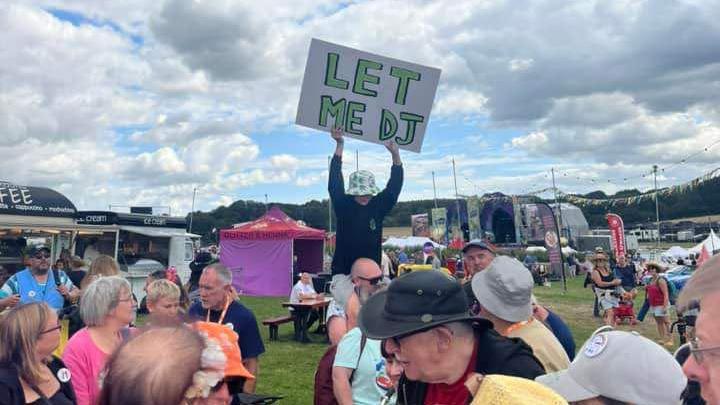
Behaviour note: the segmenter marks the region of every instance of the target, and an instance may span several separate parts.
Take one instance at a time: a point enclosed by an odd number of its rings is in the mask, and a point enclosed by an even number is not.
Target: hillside
[[[700,217],[704,219],[709,215],[720,214],[720,178],[700,184],[685,191],[659,197],[660,220],[673,220],[691,217]],[[622,202],[602,201],[608,199],[637,196],[641,194],[636,190],[624,190],[612,195],[607,195],[601,191],[596,191],[580,196],[595,200],[577,204],[583,211],[591,227],[605,227],[605,213],[612,212],[621,215],[627,225],[655,221],[655,208],[654,199],[648,198],[639,203],[628,205]],[[234,224],[253,220],[265,213],[266,207],[264,203],[253,201],[238,200],[229,206],[221,206],[209,212],[195,212],[193,220],[193,232],[203,235],[205,241],[216,241],[213,229],[229,228]],[[304,221],[310,226],[324,229],[328,229],[328,201],[312,200],[303,204],[269,203],[278,206],[293,218]],[[429,212],[433,207],[433,200],[400,201],[385,220],[384,226],[410,226],[410,215]],[[438,206],[454,209],[455,199],[438,199]],[[335,225],[333,216],[333,230]]]

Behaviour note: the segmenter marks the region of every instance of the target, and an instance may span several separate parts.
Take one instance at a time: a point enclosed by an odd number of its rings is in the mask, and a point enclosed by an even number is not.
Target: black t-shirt
[[[233,329],[238,335],[238,341],[241,353],[243,359],[256,358],[266,351],[260,334],[255,316],[249,309],[237,301],[233,301],[228,308],[225,319],[219,320],[222,311],[210,311],[210,322],[219,322],[223,324],[232,324]],[[189,308],[189,315],[194,318],[201,321],[205,321],[209,310],[203,309],[200,302],[196,302]]]
[[[332,274],[350,274],[352,264],[359,258],[370,258],[380,265],[381,261],[381,245],[383,222],[384,218],[392,209],[396,203],[402,188],[403,180],[403,169],[401,165],[392,165],[391,174],[385,189],[371,199],[368,204],[364,206],[357,203],[352,195],[346,195],[344,188],[344,182],[341,169],[342,164],[341,157],[333,156],[331,163],[328,188],[333,207],[337,220],[336,248],[332,263]]]

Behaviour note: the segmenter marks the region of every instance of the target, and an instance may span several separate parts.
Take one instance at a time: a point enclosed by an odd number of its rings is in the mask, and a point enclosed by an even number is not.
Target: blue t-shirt
[[[548,316],[545,321],[566,352],[571,362],[575,356],[575,343],[571,332],[569,328],[561,318],[550,310],[548,310]]]
[[[261,338],[256,319],[252,312],[240,303],[234,300],[228,308],[225,318],[220,322],[224,324],[232,324],[233,329],[238,335],[238,342],[243,359],[256,358],[265,351],[264,345]],[[203,309],[200,302],[196,302],[189,308],[189,315],[200,320],[205,321],[209,310]],[[210,322],[218,322],[221,312],[210,310]]]
[[[635,268],[633,264],[628,264],[624,267],[616,266],[614,270],[615,276],[621,280],[621,285],[625,290],[629,291],[636,287],[636,273]]]

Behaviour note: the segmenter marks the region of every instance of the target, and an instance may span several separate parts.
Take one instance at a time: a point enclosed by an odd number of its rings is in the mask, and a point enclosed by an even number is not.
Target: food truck
[[[194,255],[194,244],[201,236],[185,232],[186,218],[124,213],[109,211],[78,211],[71,201],[56,191],[48,188],[24,186],[0,181],[0,282],[4,282],[7,277],[26,267],[25,253],[31,245],[45,244],[51,247],[51,259],[54,263],[65,249],[69,255],[76,255],[89,261],[100,254],[109,255],[118,261],[123,275],[131,282],[133,291],[140,300],[144,295],[143,289],[147,274],[174,266],[183,282],[187,282],[190,272],[189,265]]]

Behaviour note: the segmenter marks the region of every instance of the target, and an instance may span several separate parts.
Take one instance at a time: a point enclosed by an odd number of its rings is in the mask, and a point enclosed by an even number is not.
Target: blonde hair
[[[715,255],[709,259],[698,269],[695,272],[681,291],[678,301],[678,308],[685,308],[693,301],[698,300],[702,300],[706,295],[720,291],[720,255]]]
[[[46,325],[51,313],[50,307],[44,302],[34,302],[18,306],[6,313],[0,320],[0,363],[10,363],[16,367],[21,378],[28,383],[37,384],[43,382],[40,365],[35,359],[35,352],[36,344]]]
[[[152,282],[148,285],[147,290],[146,301],[149,303],[155,303],[164,298],[171,300],[176,300],[179,302],[181,293],[180,288],[174,283],[166,279],[160,279]]]
[[[89,269],[86,275],[81,282],[81,288],[83,289],[98,278],[108,276],[115,276],[120,274],[120,270],[116,261],[111,257],[107,255],[100,255],[93,260]]]

